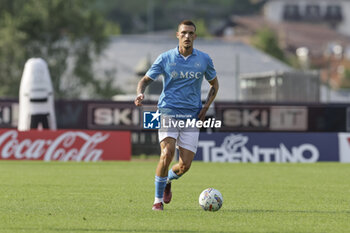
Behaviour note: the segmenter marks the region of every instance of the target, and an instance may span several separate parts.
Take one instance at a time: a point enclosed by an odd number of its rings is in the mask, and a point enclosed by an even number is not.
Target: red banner
[[[39,131],[35,130],[23,132],[8,129],[6,130],[0,130],[0,160],[33,160],[56,161],[83,161],[122,160],[131,160],[131,133],[128,131],[98,131],[76,130],[59,130],[55,131],[47,130]]]

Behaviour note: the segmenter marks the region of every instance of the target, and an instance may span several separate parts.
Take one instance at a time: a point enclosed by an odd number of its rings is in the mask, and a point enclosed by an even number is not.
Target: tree
[[[76,97],[80,96],[80,89],[88,88],[91,97],[98,97],[105,96],[104,91],[107,90],[109,96],[111,92],[110,77],[95,77],[92,71],[92,65],[93,61],[102,51],[108,43],[108,37],[106,25],[110,25],[98,11],[91,7],[95,0],[0,0],[0,96],[17,97],[22,73],[26,60],[32,57],[40,57],[47,61],[50,71],[56,97]],[[107,78],[106,83],[102,78]]]
[[[185,19],[191,19],[195,21],[197,19],[205,19],[205,25],[210,26],[218,21],[225,21],[233,14],[237,15],[247,14],[251,14],[260,10],[263,4],[262,1],[222,0],[179,0],[175,1],[165,0],[115,0],[111,1],[98,1],[96,7],[106,14],[107,17],[112,21],[117,22],[120,26],[122,33],[142,33],[147,32],[150,28],[156,31],[159,30],[176,29],[178,23]]]
[[[198,37],[207,37],[207,38],[211,36],[205,24],[205,20],[203,19],[196,19],[198,20],[194,20],[194,22],[196,26],[196,33]]]
[[[343,76],[341,77],[340,84],[340,88],[350,88],[350,70],[349,68],[345,68]]]
[[[267,28],[262,28],[264,29],[259,30],[253,39],[253,45],[259,49],[276,58],[284,62],[287,62],[287,60],[282,49],[279,46],[279,44],[277,36],[273,31]]]

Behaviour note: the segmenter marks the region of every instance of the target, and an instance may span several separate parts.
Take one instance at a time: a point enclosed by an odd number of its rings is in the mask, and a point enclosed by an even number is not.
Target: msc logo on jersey
[[[179,74],[176,70],[172,71],[170,75],[172,79],[173,78],[177,78],[178,77],[182,79],[184,78],[189,79],[193,78],[198,79],[202,77],[202,72],[187,71],[187,72],[180,71],[180,72]]]
[[[146,129],[159,129],[161,126],[161,112],[160,114],[158,110],[155,112],[145,111],[143,114],[143,128]]]
[[[171,72],[171,78],[175,78],[179,75],[178,74],[175,70]]]

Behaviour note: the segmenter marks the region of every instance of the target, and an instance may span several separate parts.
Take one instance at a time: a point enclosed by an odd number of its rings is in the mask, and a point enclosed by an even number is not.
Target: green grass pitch
[[[258,232],[308,232],[350,232],[350,164],[330,163],[304,164],[242,164],[194,162],[190,171],[179,180],[173,182],[173,199],[163,212],[153,212],[151,208],[154,197],[154,174],[156,161],[77,163],[14,161],[0,161],[0,232],[33,232],[37,233],[58,232],[186,232],[235,232],[239,233]],[[224,201],[222,209],[217,212],[205,212],[198,206],[198,197],[202,190],[211,186],[221,191]]]

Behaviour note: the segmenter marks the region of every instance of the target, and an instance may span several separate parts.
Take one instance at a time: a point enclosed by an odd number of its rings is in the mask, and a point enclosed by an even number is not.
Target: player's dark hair
[[[183,20],[183,21],[179,23],[178,28],[182,25],[193,26],[195,29],[196,32],[196,27],[194,23],[190,20]]]

